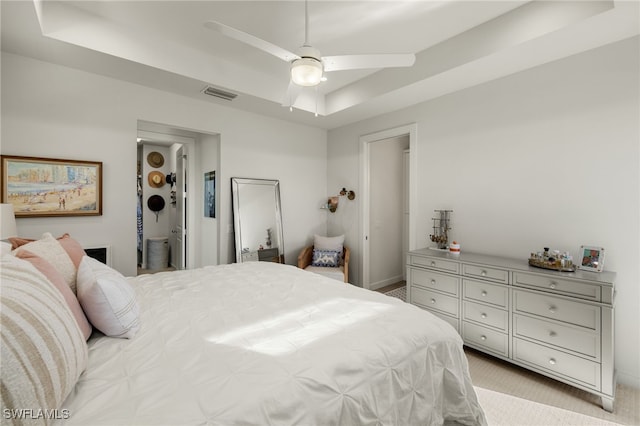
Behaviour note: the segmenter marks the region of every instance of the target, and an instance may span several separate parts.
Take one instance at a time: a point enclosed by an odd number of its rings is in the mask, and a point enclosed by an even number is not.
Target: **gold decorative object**
[[[337,210],[339,197],[335,196],[333,197],[329,197],[327,204],[330,212],[333,213]]]
[[[543,252],[531,253],[528,261],[529,265],[540,268],[565,272],[574,272],[577,268],[573,263],[572,256],[567,252],[561,253],[557,250],[550,251],[549,248],[545,247]]]
[[[349,200],[354,200],[356,195],[354,191],[350,190],[345,190],[347,189],[343,187],[339,194],[340,196],[344,196],[346,195]]]

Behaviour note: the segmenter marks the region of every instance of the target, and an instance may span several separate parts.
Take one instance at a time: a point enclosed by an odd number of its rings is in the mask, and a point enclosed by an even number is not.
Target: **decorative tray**
[[[528,261],[529,265],[536,267],[552,270],[563,272],[575,272],[577,266],[573,265],[563,267],[555,262],[546,261],[535,259],[530,258]]]

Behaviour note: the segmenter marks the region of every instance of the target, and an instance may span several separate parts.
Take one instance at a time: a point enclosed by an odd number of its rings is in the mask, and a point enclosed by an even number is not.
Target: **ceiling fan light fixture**
[[[298,85],[308,87],[317,85],[322,81],[323,73],[323,67],[321,62],[314,58],[303,57],[292,62],[291,69],[291,78],[294,83]]]

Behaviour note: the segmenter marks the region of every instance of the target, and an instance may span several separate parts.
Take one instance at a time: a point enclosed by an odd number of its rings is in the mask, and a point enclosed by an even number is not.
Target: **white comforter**
[[[92,425],[437,425],[453,421],[469,425],[486,424],[469,376],[461,339],[450,325],[428,313],[397,299],[325,278],[293,267],[265,262],[252,262],[192,270],[145,275],[129,279],[136,291],[141,309],[141,330],[132,340],[93,336],[89,343],[89,366],[63,407],[71,416],[63,424]]]

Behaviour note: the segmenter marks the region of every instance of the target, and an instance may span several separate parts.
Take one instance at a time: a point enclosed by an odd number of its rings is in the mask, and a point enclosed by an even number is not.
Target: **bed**
[[[394,298],[332,280],[291,266],[267,262],[250,262],[126,278],[139,306],[139,328],[132,338],[107,337],[95,330],[87,342],[87,365],[53,417],[53,425],[344,425],[434,425],[449,424],[482,425],[487,424],[471,382],[461,339],[450,325],[427,312]]]

